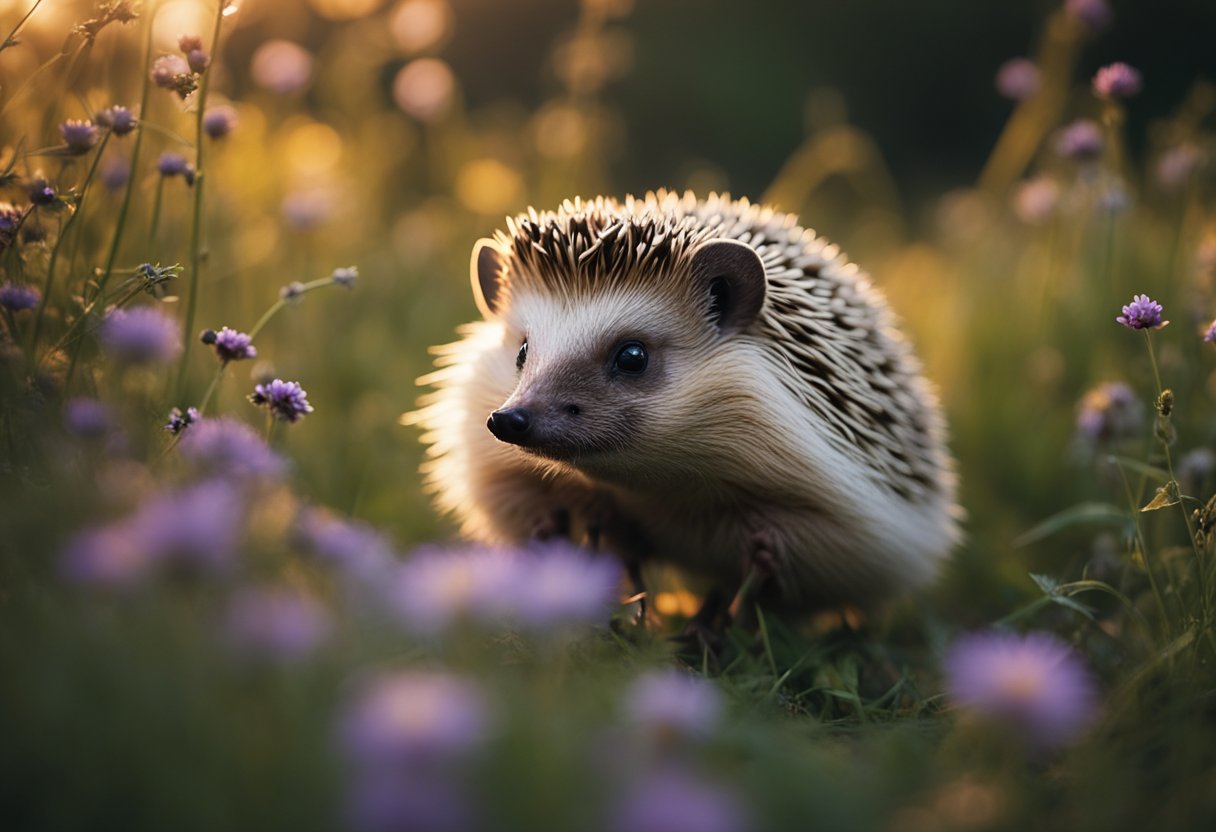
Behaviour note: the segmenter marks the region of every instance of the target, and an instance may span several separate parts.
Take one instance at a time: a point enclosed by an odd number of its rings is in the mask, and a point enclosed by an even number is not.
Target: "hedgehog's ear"
[[[475,301],[483,316],[487,319],[496,317],[502,296],[503,265],[502,261],[503,253],[490,238],[481,238],[473,248],[470,267],[472,288]]]
[[[738,332],[749,326],[759,314],[764,302],[767,284],[764,266],[755,250],[747,244],[733,240],[710,240],[697,248],[693,254],[691,266],[694,283],[698,287],[702,297],[707,297],[709,316],[723,334]]]

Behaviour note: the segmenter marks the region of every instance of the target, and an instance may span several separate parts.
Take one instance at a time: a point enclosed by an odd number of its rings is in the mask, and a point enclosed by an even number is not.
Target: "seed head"
[[[298,302],[302,297],[305,291],[304,284],[298,281],[294,281],[280,289],[280,298],[284,301],[290,303]]]
[[[331,275],[331,279],[336,284],[348,288],[353,288],[358,275],[358,270],[357,266],[336,268]]]

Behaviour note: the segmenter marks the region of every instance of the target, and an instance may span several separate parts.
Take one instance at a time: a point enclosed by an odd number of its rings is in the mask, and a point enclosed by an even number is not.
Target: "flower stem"
[[[192,341],[191,334],[193,330],[201,279],[202,249],[202,231],[206,175],[204,165],[204,116],[208,90],[219,48],[221,25],[224,14],[225,0],[216,0],[216,12],[211,43],[212,65],[203,72],[196,101],[195,146],[196,155],[195,160],[194,206],[191,233],[191,270],[189,294],[183,326],[183,349],[178,370],[176,398],[180,399],[184,392]]]
[[[0,44],[0,52],[17,44],[14,39],[18,32],[42,2],[42,0],[35,0],[32,6],[18,22]]]

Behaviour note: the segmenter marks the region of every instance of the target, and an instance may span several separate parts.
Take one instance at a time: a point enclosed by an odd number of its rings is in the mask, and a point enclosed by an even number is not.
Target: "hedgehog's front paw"
[[[763,529],[750,534],[742,560],[743,582],[730,606],[730,615],[735,622],[745,627],[755,626],[755,604],[764,589],[769,586],[779,585],[789,565],[789,558],[777,535],[770,529]]]
[[[529,539],[533,541],[546,542],[570,537],[570,515],[566,509],[554,509],[538,517],[533,521],[529,534]]]

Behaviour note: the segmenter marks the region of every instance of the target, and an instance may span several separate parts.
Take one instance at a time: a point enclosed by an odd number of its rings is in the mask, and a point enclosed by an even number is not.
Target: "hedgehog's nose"
[[[488,429],[500,440],[516,444],[521,443],[528,435],[532,422],[531,415],[528,409],[523,407],[509,407],[491,413],[487,422]]]

